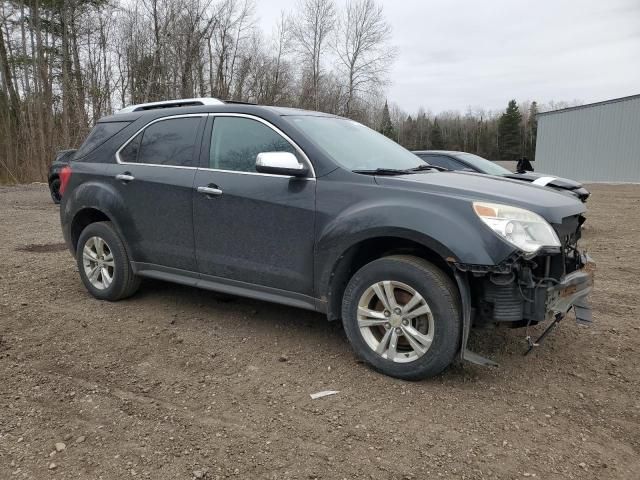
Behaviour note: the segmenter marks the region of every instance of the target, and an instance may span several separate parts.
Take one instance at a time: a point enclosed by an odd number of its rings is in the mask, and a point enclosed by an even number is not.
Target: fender
[[[61,224],[64,238],[71,252],[75,255],[75,246],[73,242],[71,227],[78,214],[87,209],[94,209],[104,214],[111,222],[125,244],[127,251],[131,252],[124,236],[121,221],[121,216],[122,212],[126,212],[126,207],[122,199],[113,186],[105,182],[91,181],[83,182],[75,188],[70,189],[71,196],[63,196],[60,211]]]
[[[315,267],[317,296],[321,299],[326,296],[332,273],[340,258],[352,247],[365,240],[383,237],[394,237],[413,241],[431,250],[447,263],[455,263],[492,266],[498,264],[510,255],[514,249],[501,240],[480,222],[470,208],[448,208],[436,201],[436,197],[424,199],[424,194],[418,203],[407,201],[403,204],[389,205],[387,199],[369,201],[358,203],[349,207],[327,224],[319,226],[317,235]]]

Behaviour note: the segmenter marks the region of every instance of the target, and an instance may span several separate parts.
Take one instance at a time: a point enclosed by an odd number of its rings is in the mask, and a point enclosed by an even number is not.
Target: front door
[[[113,184],[124,203],[124,208],[128,214],[120,226],[126,233],[127,242],[132,251],[132,259],[138,264],[138,268],[145,269],[145,264],[197,272],[193,232],[193,187],[200,144],[206,116],[191,116],[171,117],[153,122],[135,136],[117,153],[118,163],[114,170]]]
[[[298,178],[281,175],[262,174],[255,171],[256,156],[262,152],[284,151],[294,153],[302,161],[308,162],[300,150],[267,122],[246,116],[219,115],[214,117],[212,130],[210,144],[205,154],[204,168],[198,169],[195,180],[196,192],[194,199],[194,229],[198,269],[205,280],[209,277],[213,280],[224,279],[282,290],[311,296],[313,292],[313,270],[315,195],[315,178]]]

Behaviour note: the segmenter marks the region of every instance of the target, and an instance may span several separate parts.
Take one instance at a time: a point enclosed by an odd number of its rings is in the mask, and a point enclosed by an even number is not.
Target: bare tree
[[[16,114],[19,110],[19,100],[15,86],[14,88],[13,74],[10,67],[9,58],[5,44],[3,31],[0,28],[0,82],[4,94],[9,98],[11,107],[14,114]],[[4,18],[2,23],[4,24]]]
[[[332,0],[299,0],[296,17],[294,18],[292,32],[304,67],[310,76],[311,84],[312,104],[315,109],[320,109],[320,94],[321,60],[330,34],[335,28],[336,13],[335,6]]]
[[[358,94],[362,94],[385,84],[388,72],[395,55],[395,50],[388,45],[391,38],[391,28],[385,19],[382,6],[376,4],[375,0],[348,0],[344,17],[339,23],[335,49],[346,78],[346,86],[347,96],[344,107],[344,115],[350,117],[353,113],[354,102]]]
[[[272,73],[269,84],[267,88],[266,97],[267,103],[272,104],[277,104],[284,88],[284,79],[286,75],[285,66],[285,56],[288,52],[290,47],[291,28],[289,19],[284,11],[282,11],[277,25],[276,26],[274,38],[274,49],[276,53],[272,68]]]
[[[228,98],[232,89],[232,85],[236,71],[236,65],[241,47],[253,27],[254,4],[252,0],[242,0],[242,4],[235,0],[224,0],[218,9],[217,15],[218,21],[212,38],[213,42],[213,54],[210,54],[210,68],[214,68],[215,61],[215,82],[210,86],[214,95],[221,98]]]
[[[336,69],[342,63],[335,51],[336,16],[348,13],[337,10],[332,0],[300,0],[294,15],[282,12],[272,36],[268,37],[254,25],[254,0],[109,0],[20,1],[4,0],[0,2],[0,169],[0,181],[27,181],[44,179],[48,165],[57,149],[78,146],[96,119],[128,104],[170,98],[211,95],[239,100],[287,106],[303,106],[334,113],[353,112],[356,104],[362,122],[370,124],[375,121],[381,106],[364,95],[364,68],[373,57],[371,49],[359,49],[354,56],[351,89],[345,69]],[[360,23],[352,21],[348,24],[360,29]]]

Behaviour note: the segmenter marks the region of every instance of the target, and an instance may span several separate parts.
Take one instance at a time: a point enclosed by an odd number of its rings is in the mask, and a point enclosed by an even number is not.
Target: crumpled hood
[[[488,176],[484,174],[461,172],[431,172],[393,176],[375,176],[376,182],[383,186],[394,187],[410,190],[421,191],[430,195],[444,195],[471,201],[483,201],[513,205],[530,210],[537,213],[551,223],[560,224],[565,217],[585,213],[586,207],[574,195],[551,189],[502,177]]]

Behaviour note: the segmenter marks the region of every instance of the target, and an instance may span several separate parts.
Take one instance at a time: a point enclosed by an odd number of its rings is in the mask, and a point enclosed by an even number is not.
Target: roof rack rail
[[[226,104],[248,105],[258,105],[257,103],[253,102],[246,101],[232,100],[225,99],[223,102]]]
[[[208,105],[223,105],[225,102],[216,98],[208,97],[200,98],[178,99],[154,102],[132,105],[126,107],[116,112],[116,114],[128,113],[142,111],[165,108]]]

